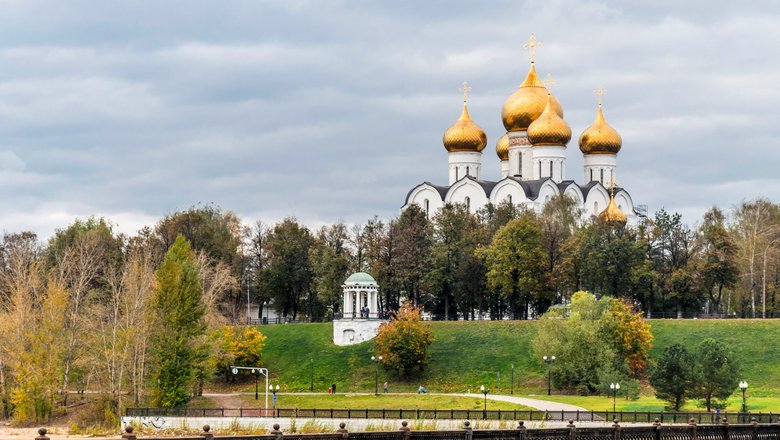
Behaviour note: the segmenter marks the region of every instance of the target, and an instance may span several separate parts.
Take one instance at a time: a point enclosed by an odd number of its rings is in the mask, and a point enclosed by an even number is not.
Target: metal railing
[[[315,409],[287,408],[266,409],[258,408],[127,408],[124,415],[131,417],[261,417],[339,419],[378,419],[397,420],[404,419],[427,420],[465,420],[472,419],[495,420],[559,421],[590,422],[611,421],[616,420],[621,423],[651,423],[657,420],[662,423],[685,423],[693,420],[699,424],[714,424],[721,423],[725,420],[729,423],[747,423],[754,419],[759,423],[772,423],[778,421],[778,414],[770,412],[747,413],[682,412],[622,411],[564,411],[513,410],[407,409],[354,409],[320,408]]]

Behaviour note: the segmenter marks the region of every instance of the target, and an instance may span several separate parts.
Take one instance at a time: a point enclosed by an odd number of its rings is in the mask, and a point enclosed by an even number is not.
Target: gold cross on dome
[[[548,93],[550,90],[552,85],[556,83],[557,82],[553,79],[551,74],[549,73],[548,73],[543,81],[542,81],[547,89],[548,89]]]
[[[463,100],[464,104],[467,102],[468,92],[472,90],[472,88],[468,85],[467,81],[464,81],[461,88],[459,89],[463,94]]]
[[[598,97],[598,103],[601,107],[602,103],[603,95],[607,93],[607,90],[603,89],[604,88],[600,85],[594,92]]]
[[[614,178],[614,172],[610,177],[610,194],[614,199],[614,190],[617,183]]]
[[[541,42],[538,42],[534,34],[531,34],[531,35],[527,43],[526,43],[522,46],[530,50],[530,59],[531,63],[534,63],[535,57],[535,50],[537,47],[541,47]]]

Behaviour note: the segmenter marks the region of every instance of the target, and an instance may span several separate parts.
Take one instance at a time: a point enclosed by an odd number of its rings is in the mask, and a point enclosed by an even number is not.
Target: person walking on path
[[[388,384],[385,380],[383,387],[383,393],[388,393]]]

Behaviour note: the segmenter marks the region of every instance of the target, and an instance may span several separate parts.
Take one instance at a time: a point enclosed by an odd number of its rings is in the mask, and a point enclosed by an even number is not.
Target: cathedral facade
[[[531,62],[529,71],[517,90],[503,103],[502,118],[506,133],[496,142],[496,153],[500,161],[501,179],[497,181],[482,180],[482,153],[487,145],[487,135],[470,117],[467,106],[467,83],[463,87],[464,96],[462,112],[459,119],[445,131],[443,138],[444,147],[448,153],[448,182],[446,186],[424,182],[409,190],[403,209],[415,203],[430,217],[447,203],[464,203],[472,213],[489,204],[509,203],[538,211],[553,197],[563,194],[575,200],[582,212],[583,220],[596,216],[623,223],[635,224],[640,216],[629,193],[623,188],[613,186],[617,177],[617,157],[622,147],[622,139],[618,132],[607,123],[602,109],[601,98],[604,90],[597,90],[599,101],[595,121],[581,133],[578,140],[579,148],[584,157],[583,184],[567,178],[566,156],[568,144],[572,136],[572,130],[563,117],[563,108],[546,84],[538,77],[534,63],[534,49],[537,45],[533,35],[526,46],[531,49]]]

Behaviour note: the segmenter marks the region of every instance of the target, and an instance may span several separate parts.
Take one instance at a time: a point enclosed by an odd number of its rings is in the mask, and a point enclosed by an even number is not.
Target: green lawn
[[[291,395],[279,394],[277,404],[279,408],[356,409],[464,409],[478,410],[483,408],[483,398],[440,396],[428,394],[410,395],[381,394],[377,396],[371,395],[356,395],[344,394],[330,395],[326,394],[310,395]],[[487,400],[488,409],[528,410],[530,408],[505,402]],[[253,396],[241,396],[247,407],[258,405]],[[264,402],[264,396],[260,395],[260,401]]]
[[[514,393],[543,395],[546,385],[543,365],[532,356],[530,346],[535,330],[535,321],[431,322],[436,340],[430,348],[430,365],[412,378],[397,377],[394,372],[379,370],[379,384],[388,381],[392,392],[414,392],[421,383],[432,392],[464,392],[470,388],[473,392],[483,383],[495,394],[509,394],[512,368],[514,362]],[[314,391],[324,392],[335,381],[339,392],[369,392],[374,390],[374,366],[370,360],[372,342],[346,347],[332,345],[332,323],[314,324],[272,325],[259,327],[268,338],[263,356],[265,365],[270,370],[272,383],[279,383],[284,391],[309,391],[313,373]],[[705,337],[714,337],[730,343],[742,364],[743,378],[749,382],[750,407],[756,410],[780,410],[780,356],[780,320],[650,320],[655,338],[651,356],[657,356],[664,348],[677,341],[693,349]],[[660,410],[664,405],[649,396],[637,401],[625,403],[627,409]],[[566,396],[573,399],[586,399],[581,406],[597,409],[612,409],[605,397],[588,397]],[[730,406],[740,405],[739,397],[736,392]],[[241,389],[254,391],[254,385],[247,382]]]
[[[533,395],[527,397],[577,405],[595,411],[612,411],[612,399],[604,396],[571,396],[567,395],[539,396]],[[616,411],[650,411],[655,412],[664,411],[664,402],[652,396],[642,396],[637,400],[628,400],[618,397],[615,402]],[[780,398],[772,397],[750,397],[748,401],[749,410],[755,412],[780,412]],[[735,412],[741,410],[741,393],[736,392],[729,401],[727,410]],[[699,401],[691,400],[681,409],[685,411],[706,411],[706,409]]]

